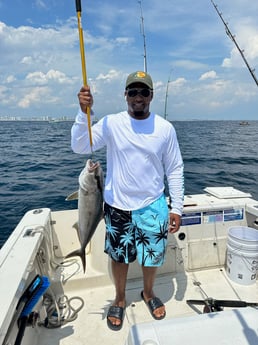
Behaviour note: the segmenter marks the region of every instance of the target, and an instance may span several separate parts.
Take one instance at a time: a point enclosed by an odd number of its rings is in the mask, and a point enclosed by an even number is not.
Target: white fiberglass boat
[[[127,287],[127,305],[123,328],[117,332],[112,331],[107,327],[106,314],[114,296],[109,259],[103,252],[105,228],[102,220],[86,250],[86,274],[82,270],[80,258],[64,260],[66,255],[79,247],[76,231],[72,228],[78,217],[77,210],[61,211],[55,212],[45,208],[28,211],[24,216],[0,251],[0,343],[4,345],[18,344],[29,345],[98,345],[102,344],[135,345],[174,345],[239,344],[258,345],[258,292],[256,279],[258,255],[258,202],[249,195],[230,187],[222,188],[205,188],[204,194],[185,196],[183,220],[180,231],[174,235],[169,235],[166,262],[159,272],[155,286],[155,294],[166,304],[166,318],[161,321],[154,321],[140,295],[142,288],[142,278],[141,269],[136,262],[130,266]]]

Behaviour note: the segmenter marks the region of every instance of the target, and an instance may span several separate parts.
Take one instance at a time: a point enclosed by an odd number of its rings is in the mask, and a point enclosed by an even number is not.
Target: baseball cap
[[[128,75],[126,82],[126,90],[131,84],[136,83],[141,83],[147,86],[148,88],[153,89],[153,84],[152,79],[150,75],[142,71],[137,71]]]

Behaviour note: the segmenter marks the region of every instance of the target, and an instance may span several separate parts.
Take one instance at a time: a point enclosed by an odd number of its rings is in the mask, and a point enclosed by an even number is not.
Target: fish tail
[[[72,252],[65,256],[65,258],[71,258],[69,257],[79,256],[81,259],[84,273],[85,273],[86,267],[86,259],[85,250],[77,249],[79,250],[76,250]]]

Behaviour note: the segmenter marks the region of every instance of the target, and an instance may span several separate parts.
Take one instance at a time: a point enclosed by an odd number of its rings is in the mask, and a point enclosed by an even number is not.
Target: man
[[[92,127],[92,149],[89,140],[87,120],[85,115],[87,108],[92,106],[93,100],[89,87],[82,87],[78,95],[80,105],[80,109],[72,129],[72,148],[74,152],[84,154],[94,151],[106,146],[107,152],[107,168],[104,195],[104,214],[106,226],[105,252],[110,256],[112,264],[112,271],[116,292],[115,299],[107,314],[107,324],[113,330],[121,329],[126,305],[125,292],[127,275],[129,264],[137,258],[142,267],[143,275],[143,290],[141,294],[153,317],[158,320],[163,319],[166,313],[164,305],[159,298],[155,296],[153,289],[157,268],[163,264],[164,260],[168,232],[174,233],[179,230],[183,205],[184,184],[183,179],[183,163],[174,127],[167,120],[149,111],[153,95],[153,83],[151,77],[146,72],[136,71],[127,77],[124,95],[127,103],[127,111],[105,116]],[[166,174],[173,209],[169,213],[164,192],[164,178]]]

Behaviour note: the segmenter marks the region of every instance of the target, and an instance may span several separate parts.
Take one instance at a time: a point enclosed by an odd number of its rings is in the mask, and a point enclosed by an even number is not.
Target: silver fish
[[[86,260],[85,249],[92,237],[99,223],[103,216],[103,188],[104,182],[103,171],[99,162],[93,162],[92,160],[88,159],[84,168],[79,175],[79,191],[72,194],[67,197],[66,200],[73,200],[78,198],[78,224],[75,225],[81,246],[81,248],[70,253],[66,257],[80,256],[82,262],[84,273],[86,268]]]

